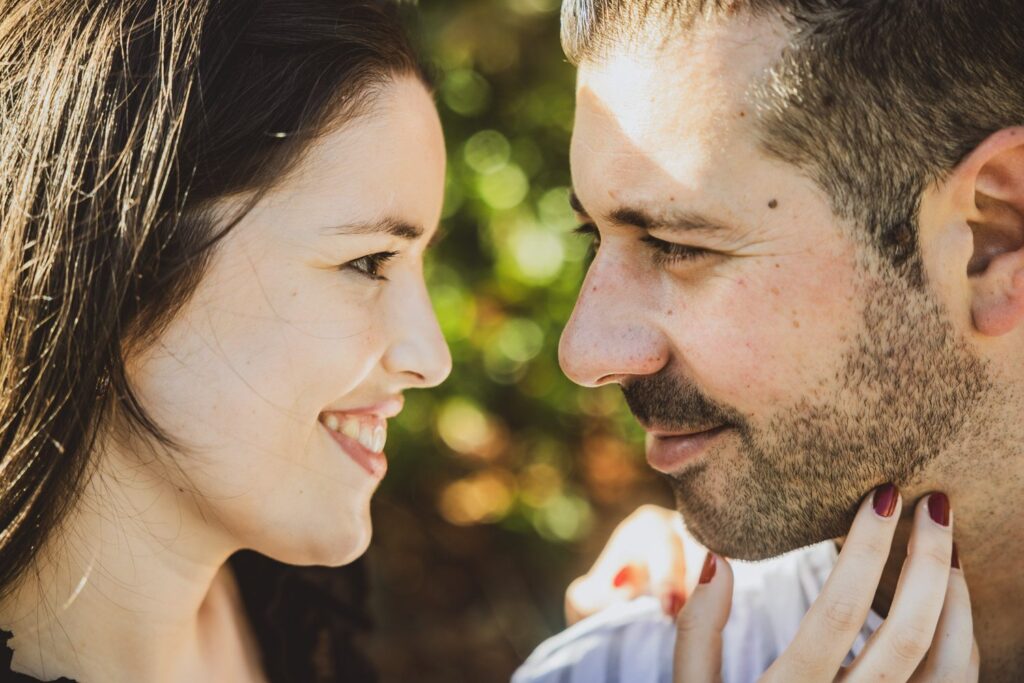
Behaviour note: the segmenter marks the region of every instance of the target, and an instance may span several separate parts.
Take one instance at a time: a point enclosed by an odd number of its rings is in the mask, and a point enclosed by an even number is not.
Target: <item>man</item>
[[[895,483],[907,503],[881,581],[872,583],[874,607],[848,660],[854,658],[891,608],[910,533],[912,504],[934,490],[946,493],[956,515],[955,537],[967,582],[983,681],[1024,681],[1024,457],[1024,208],[1024,4],[1017,0],[564,0],[562,43],[579,70],[572,158],[576,210],[599,245],[561,345],[561,366],[574,381],[591,387],[616,382],[647,435],[648,462],[668,477],[690,534],[714,552],[742,560],[782,559],[736,567],[736,586],[723,644],[725,681],[753,680],[784,652],[836,561],[835,540],[847,535],[859,500],[880,484]],[[674,626],[643,600],[584,621],[537,650],[514,681],[670,681]],[[894,647],[893,656],[925,661],[916,647]],[[937,637],[934,622],[915,636],[917,643]]]

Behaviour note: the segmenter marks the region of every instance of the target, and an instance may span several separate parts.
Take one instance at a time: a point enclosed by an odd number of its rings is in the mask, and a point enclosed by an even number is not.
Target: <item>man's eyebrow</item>
[[[378,220],[327,227],[321,230],[324,234],[339,235],[362,235],[378,233],[385,233],[411,241],[420,238],[425,232],[423,228],[406,221],[390,217],[386,217]]]
[[[632,227],[643,230],[659,230],[692,232],[696,231],[709,232],[728,231],[729,226],[719,221],[699,213],[690,211],[673,211],[666,213],[653,213],[644,209],[635,207],[621,207],[612,211],[607,217],[608,221],[619,226]],[[570,204],[574,211],[583,216],[590,217],[576,194],[570,193]]]
[[[721,232],[729,230],[729,226],[703,214],[689,211],[675,211],[659,214],[650,213],[642,209],[624,207],[615,210],[609,216],[610,221],[620,226],[633,227],[643,230],[657,230],[691,232]]]

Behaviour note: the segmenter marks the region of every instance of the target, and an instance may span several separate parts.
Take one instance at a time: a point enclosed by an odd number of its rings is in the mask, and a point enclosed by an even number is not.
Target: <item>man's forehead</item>
[[[578,84],[580,90],[616,91],[637,104],[664,104],[682,98],[683,103],[703,102],[727,106],[744,101],[751,84],[761,79],[791,41],[789,29],[779,17],[756,16],[745,13],[733,17],[712,19],[699,22],[685,32],[621,43],[580,64]]]
[[[784,29],[771,22],[742,17],[702,25],[655,50],[623,46],[592,62],[584,62],[579,69],[576,124],[572,148],[574,179],[582,194],[594,183],[601,185],[613,180],[617,185],[651,184],[653,168],[666,180],[699,187],[708,176],[733,174],[729,166],[757,152],[754,124],[755,114],[748,95],[752,85],[759,82],[785,45]]]

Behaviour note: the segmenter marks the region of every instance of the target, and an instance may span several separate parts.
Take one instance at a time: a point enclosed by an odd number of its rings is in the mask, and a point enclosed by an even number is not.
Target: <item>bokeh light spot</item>
[[[484,130],[473,135],[465,144],[463,154],[467,165],[479,174],[490,174],[499,171],[508,164],[511,154],[511,146],[507,138],[498,131],[490,130]]]
[[[470,116],[478,114],[486,108],[490,99],[490,85],[484,77],[471,69],[455,69],[448,73],[441,86],[441,96],[443,101],[449,109],[464,116]]]
[[[500,450],[502,438],[501,431],[493,418],[487,415],[474,403],[466,398],[455,397],[446,401],[440,410],[437,423],[438,432],[445,444],[457,453],[484,459],[490,459]]]
[[[477,190],[480,197],[493,209],[511,209],[522,203],[529,190],[529,181],[526,175],[520,167],[513,163],[508,163],[495,172],[480,176],[477,182]]]
[[[501,470],[487,470],[450,483],[442,492],[439,504],[440,511],[445,520],[453,524],[463,526],[498,522],[506,517],[513,503],[515,482],[511,475]]]

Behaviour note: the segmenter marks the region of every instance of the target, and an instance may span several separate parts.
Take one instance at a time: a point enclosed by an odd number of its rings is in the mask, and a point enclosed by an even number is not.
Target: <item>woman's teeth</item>
[[[355,418],[347,418],[342,421],[335,415],[329,415],[324,422],[326,427],[359,442],[362,447],[374,453],[381,453],[386,443],[387,433],[385,426],[367,424]]]

